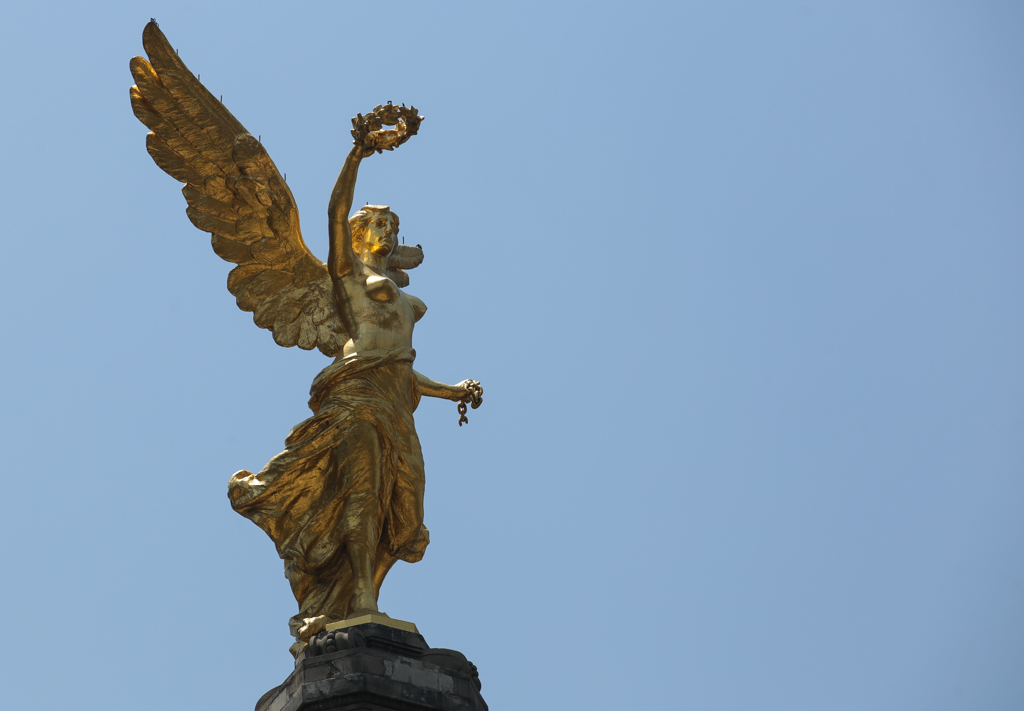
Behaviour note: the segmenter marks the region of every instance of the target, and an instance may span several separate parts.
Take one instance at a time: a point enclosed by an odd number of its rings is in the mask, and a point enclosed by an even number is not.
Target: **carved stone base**
[[[315,636],[296,660],[295,670],[282,685],[268,692],[256,703],[256,711],[487,711],[487,706],[479,693],[481,686],[475,666],[460,653],[452,650],[429,648],[420,634],[393,625],[369,622],[335,627]]]

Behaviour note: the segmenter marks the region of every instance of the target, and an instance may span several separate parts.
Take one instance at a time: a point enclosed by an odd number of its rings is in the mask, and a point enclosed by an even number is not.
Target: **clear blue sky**
[[[491,709],[880,710],[1024,709],[1024,26],[1020,4],[987,2],[445,3],[249,2],[6,3],[0,28],[3,240],[0,292],[3,510],[0,520],[0,677],[9,709],[248,709],[290,671],[286,620],[296,608],[269,538],[229,508],[225,483],[236,469],[259,469],[305,416],[308,385],[326,358],[276,346],[226,292],[227,266],[186,218],[178,184],[153,165],[128,102],[129,58],[142,53],[141,28],[153,15],[185,61],[267,147],[297,196],[307,244],[325,256],[327,198],[349,144],[349,117],[387,100],[415,104],[427,118],[414,141],[365,163],[355,201],[393,205],[406,238],[427,252],[408,289],[431,307],[416,331],[417,369],[438,380],[481,379],[487,400],[461,429],[452,402],[424,401],[416,415],[427,464],[426,514],[433,541],[423,562],[394,569],[380,599],[389,614],[416,622],[431,645],[460,649],[478,664]]]

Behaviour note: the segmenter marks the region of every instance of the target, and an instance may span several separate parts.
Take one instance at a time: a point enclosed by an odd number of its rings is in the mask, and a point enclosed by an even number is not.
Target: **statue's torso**
[[[392,280],[361,265],[353,274],[342,277],[341,284],[345,291],[345,299],[351,309],[353,318],[358,325],[358,333],[346,343],[340,357],[345,358],[362,352],[387,350],[412,346],[412,335],[415,322],[421,318],[428,307],[418,298],[404,293]]]

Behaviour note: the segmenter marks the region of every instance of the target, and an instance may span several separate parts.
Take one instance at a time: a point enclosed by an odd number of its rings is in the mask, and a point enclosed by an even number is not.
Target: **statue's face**
[[[363,241],[363,249],[368,252],[384,256],[390,255],[396,245],[396,230],[394,226],[394,217],[389,213],[383,214],[374,214],[367,225]]]

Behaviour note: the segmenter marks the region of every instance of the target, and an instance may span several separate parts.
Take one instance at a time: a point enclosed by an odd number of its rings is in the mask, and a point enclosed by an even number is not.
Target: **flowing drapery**
[[[258,474],[241,471],[229,481],[229,495],[233,508],[265,530],[276,546],[301,611],[289,623],[295,637],[307,639],[313,626],[349,617],[354,581],[347,551],[349,546],[364,546],[374,553],[373,585],[377,594],[387,572],[397,560],[420,561],[430,537],[423,523],[424,467],[413,418],[420,396],[412,369],[415,351],[409,347],[386,351],[358,355],[329,365],[314,379],[309,404],[314,415],[293,428],[286,440],[286,449],[272,459]],[[311,618],[326,618],[311,626]]]

